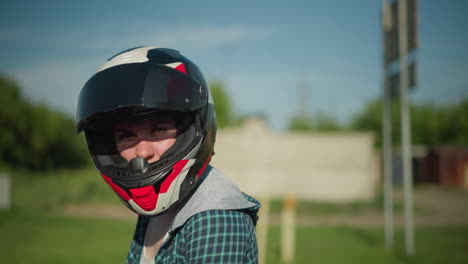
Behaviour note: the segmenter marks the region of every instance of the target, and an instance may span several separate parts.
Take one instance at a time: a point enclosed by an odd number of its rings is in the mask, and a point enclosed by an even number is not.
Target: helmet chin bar
[[[136,213],[140,215],[149,216],[153,216],[159,213],[165,212],[157,209],[159,209],[160,208],[156,208],[151,211],[147,211],[143,209],[134,202],[133,200],[129,200],[128,203],[132,210]]]
[[[129,208],[138,214],[149,216],[155,215],[163,212],[172,206],[173,204],[179,200],[181,184],[187,176],[191,168],[195,163],[196,159],[188,159],[186,160],[182,160],[176,164],[172,172],[163,182],[159,190],[153,189],[153,186],[147,186],[139,188],[129,189],[130,195],[128,201],[122,196],[120,197],[127,201]]]

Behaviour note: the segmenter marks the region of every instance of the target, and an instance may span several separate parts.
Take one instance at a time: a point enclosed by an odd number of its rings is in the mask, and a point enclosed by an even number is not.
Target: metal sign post
[[[268,232],[269,225],[270,205],[270,197],[265,195],[260,196],[260,201],[262,206],[259,212],[259,218],[256,229],[258,245],[258,250],[259,264],[267,264],[266,254],[267,250]]]
[[[5,209],[10,209],[11,207],[11,183],[10,176],[6,174],[0,173],[0,210]]]
[[[281,219],[281,251],[282,259],[284,263],[293,263],[295,254],[295,242],[296,222],[295,218],[297,202],[295,196],[288,196],[284,198],[284,202],[283,207]]]
[[[409,76],[408,71],[409,67],[408,60],[408,38],[407,31],[408,27],[407,6],[407,0],[399,0],[398,11],[399,35],[399,50],[400,54],[399,58],[400,62],[400,94],[401,116],[401,129],[402,141],[401,148],[402,152],[403,170],[404,204],[405,239],[405,244],[406,254],[410,256],[414,254],[414,241],[413,218],[413,197],[412,193],[413,185],[412,177],[411,146],[411,131],[409,107],[407,93],[409,81]]]
[[[390,86],[386,76],[388,69],[385,58],[383,65],[384,72],[382,86],[383,84],[383,100],[382,117],[383,161],[384,194],[384,223],[385,245],[387,249],[393,248],[394,242],[394,228],[393,195],[393,186],[392,145],[392,109],[391,105],[392,103]],[[385,41],[385,34],[390,31],[392,27],[391,10],[390,5],[383,0],[382,2],[383,10],[382,14],[383,38]],[[383,42],[384,52],[388,47],[388,43]]]

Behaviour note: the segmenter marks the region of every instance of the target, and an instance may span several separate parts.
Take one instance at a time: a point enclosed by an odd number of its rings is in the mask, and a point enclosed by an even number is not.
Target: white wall
[[[372,147],[373,138],[370,133],[272,133],[258,120],[253,120],[240,129],[219,130],[212,164],[234,180],[241,188],[245,192],[255,195],[264,195],[275,196],[294,195],[298,198],[329,201],[346,201],[367,200],[374,197],[379,178],[377,164],[377,156]]]

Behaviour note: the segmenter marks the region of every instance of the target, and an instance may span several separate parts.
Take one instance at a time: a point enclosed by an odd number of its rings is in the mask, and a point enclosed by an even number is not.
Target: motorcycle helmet
[[[194,190],[211,158],[214,146],[216,133],[216,122],[213,102],[206,82],[200,70],[193,62],[173,49],[153,47],[138,47],[121,52],[103,63],[99,69],[86,83],[80,92],[77,109],[77,132],[84,132],[93,163],[107,184],[111,187],[126,206],[137,214],[150,216],[160,214],[189,195]],[[145,119],[168,114],[176,119],[177,136],[175,142],[157,161],[150,163],[140,156],[128,161],[121,156],[117,150],[113,135],[112,127],[119,121],[135,119]]]

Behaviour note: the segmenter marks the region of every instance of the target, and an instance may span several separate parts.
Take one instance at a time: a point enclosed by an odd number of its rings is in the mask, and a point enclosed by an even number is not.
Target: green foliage
[[[212,94],[216,114],[217,124],[219,128],[223,128],[229,126],[233,122],[232,117],[232,108],[229,96],[222,82],[218,81],[212,81],[209,86]]]
[[[415,104],[411,105],[410,110],[411,117],[412,139],[413,144],[423,144],[427,145],[446,144],[453,144],[468,145],[468,97],[457,104],[443,106],[439,106],[431,103]],[[367,104],[365,108],[354,118],[351,125],[353,129],[373,131],[376,136],[377,140],[376,144],[380,146],[382,143],[382,104],[380,100],[373,100]],[[392,135],[393,144],[400,144],[400,105],[398,101],[392,103]]]
[[[73,120],[60,113],[52,111],[43,105],[34,105],[21,97],[20,88],[11,80],[1,75],[0,78],[0,127],[0,167],[7,168],[22,168],[34,170],[45,170],[59,168],[72,168],[81,167],[87,164],[89,159],[83,137],[76,135]]]
[[[311,120],[305,117],[301,116],[296,116],[291,119],[289,124],[288,126],[288,130],[293,131],[309,131],[313,130],[313,128]]]
[[[324,113],[319,112],[311,118],[304,116],[296,116],[292,118],[288,126],[288,130],[293,131],[340,131],[345,129],[345,127],[339,124],[339,122],[333,117]]]
[[[332,116],[320,112],[315,115],[315,118],[312,119],[312,123],[315,130],[320,131],[337,131],[342,130],[345,128],[343,126],[339,124],[337,120]]]

